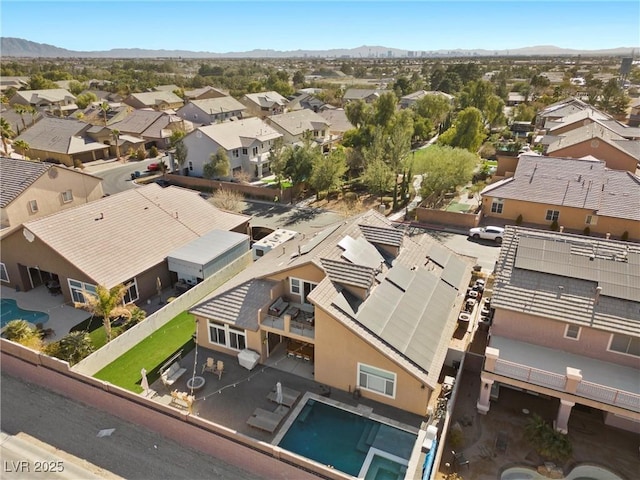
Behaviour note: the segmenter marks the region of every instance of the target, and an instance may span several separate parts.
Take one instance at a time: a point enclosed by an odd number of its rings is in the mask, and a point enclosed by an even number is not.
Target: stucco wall
[[[578,341],[564,337],[566,327],[566,323],[537,316],[498,308],[495,313],[490,334],[524,342],[543,346],[551,349],[571,353],[621,365],[638,368],[638,358],[633,356],[625,355],[607,351],[612,333],[587,327],[581,327]]]
[[[606,167],[616,170],[624,170],[635,173],[639,161],[602,140],[595,138],[584,142],[564,148],[554,150],[550,155],[556,157],[565,157],[580,158],[589,155],[606,162]],[[597,145],[594,141],[597,141]]]

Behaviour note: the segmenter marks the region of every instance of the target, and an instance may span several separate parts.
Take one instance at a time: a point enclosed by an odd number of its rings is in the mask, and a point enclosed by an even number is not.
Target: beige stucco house
[[[0,228],[4,229],[60,211],[71,208],[102,198],[103,194],[102,179],[81,171],[49,163],[9,158],[0,158],[0,205],[1,219]]]
[[[176,115],[198,125],[210,125],[210,124],[241,119],[246,108],[242,103],[230,96],[224,96],[222,97],[210,98],[198,100],[192,100],[188,102],[176,112]]]
[[[162,188],[155,184],[149,184],[25,223],[21,227],[9,229],[0,236],[0,251],[2,270],[6,275],[2,283],[26,292],[48,281],[57,281],[66,300],[83,302],[82,290],[95,291],[96,284],[110,288],[121,283],[128,286],[126,302],[143,301],[157,293],[157,278],[167,287],[178,279],[169,271],[167,256],[174,251],[214,230],[224,230],[247,234],[249,217],[221,211],[199,196],[197,192],[177,187]]]
[[[171,91],[160,90],[160,91],[137,93],[133,93],[123,100],[124,103],[136,109],[149,108],[159,111],[169,110],[172,109],[174,110],[184,106],[184,100]]]
[[[45,110],[57,114],[66,115],[78,109],[75,103],[76,97],[67,90],[61,88],[59,89],[25,90],[18,90],[9,100],[10,105],[29,105],[35,108],[39,111]]]
[[[246,116],[253,116],[262,118],[273,115],[284,113],[289,102],[285,97],[274,91],[267,91],[269,92],[251,93],[245,94],[240,100],[241,103],[246,106]]]
[[[286,145],[295,145],[304,143],[304,135],[308,134],[316,145],[323,147],[329,146],[331,137],[329,131],[330,124],[323,116],[308,109],[302,109],[268,117],[264,121],[283,135],[283,140]]]
[[[637,244],[515,227],[506,227],[496,271],[496,279],[490,305],[494,311],[481,379],[477,408],[481,414],[487,413],[504,388],[516,389],[549,399],[558,408],[554,425],[557,430],[567,433],[573,407],[601,411],[605,424],[640,433],[640,258],[640,248]]]
[[[481,193],[483,216],[489,224],[492,218],[502,223],[514,223],[521,214],[523,223],[548,227],[555,221],[566,230],[581,233],[589,226],[590,234],[607,235],[619,239],[626,231],[629,239],[640,240],[640,178],[630,172],[608,169],[604,161],[591,158],[575,159],[528,155],[521,155],[514,175],[487,186]]]
[[[438,388],[441,372],[446,362],[452,363],[448,356],[449,348],[471,276],[471,263],[457,256],[427,235],[408,238],[381,214],[371,211],[333,225],[311,236],[301,234],[270,251],[190,311],[197,319],[197,341],[200,346],[233,355],[247,348],[258,353],[263,364],[271,357],[286,354],[312,364],[315,381],[421,415],[426,415],[432,392]]]

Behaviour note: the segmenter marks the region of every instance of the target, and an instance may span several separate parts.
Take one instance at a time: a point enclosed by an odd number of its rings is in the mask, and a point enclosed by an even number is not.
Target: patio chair
[[[203,364],[202,371],[201,373],[208,372],[215,373],[215,362],[213,357],[208,357],[205,364]]]
[[[220,360],[218,360],[216,364],[216,366],[213,372],[214,374],[218,374],[218,378],[221,379],[222,374],[224,371],[224,362]]]
[[[452,451],[452,453],[454,457],[454,464],[458,467],[465,466],[469,469],[469,461],[465,456],[463,452],[458,452]]]
[[[508,436],[506,432],[504,431],[499,431],[496,438],[495,447],[496,451],[500,453],[506,453],[507,448],[508,444]]]

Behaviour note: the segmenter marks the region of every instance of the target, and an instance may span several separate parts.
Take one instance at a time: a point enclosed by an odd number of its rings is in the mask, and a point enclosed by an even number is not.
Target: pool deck
[[[480,386],[479,374],[465,370],[461,381],[456,404],[453,411],[452,428],[462,428],[463,444],[455,450],[464,453],[470,465],[455,468],[451,451],[454,449],[448,440],[444,447],[442,459],[436,480],[445,480],[446,474],[456,471],[466,480],[499,480],[503,469],[515,466],[526,466],[537,468],[545,463],[524,438],[524,428],[529,417],[535,413],[550,421],[555,420],[558,402],[501,387],[498,401],[492,400],[490,411],[485,415],[477,414],[476,407]],[[584,463],[597,465],[607,468],[625,480],[634,480],[640,477],[640,435],[604,425],[601,413],[595,410],[589,411],[576,405],[573,409],[569,422],[569,435],[573,448],[572,457],[565,463],[559,466],[567,476],[575,465]],[[500,432],[506,432],[507,446],[503,452],[496,448],[496,441]],[[463,419],[472,419],[472,425],[463,425]],[[458,422],[459,426],[453,427]]]
[[[18,307],[24,310],[38,311],[49,314],[49,320],[44,324],[44,328],[50,328],[54,330],[55,334],[47,337],[45,341],[54,341],[58,340],[69,333],[70,329],[90,316],[89,312],[74,308],[72,304],[66,303],[62,295],[53,295],[49,293],[45,286],[40,286],[27,292],[18,291],[3,285],[0,288],[0,296],[4,299],[14,299],[17,303]]]

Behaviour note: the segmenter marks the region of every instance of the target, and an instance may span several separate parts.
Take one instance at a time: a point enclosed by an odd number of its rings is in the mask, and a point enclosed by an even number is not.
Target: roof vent
[[[602,287],[598,286],[597,288],[596,286],[594,302],[597,305],[599,301],[599,297],[600,297],[602,291]]]
[[[560,285],[559,284],[558,289],[557,298],[561,298],[562,294],[564,290],[564,286]]]

